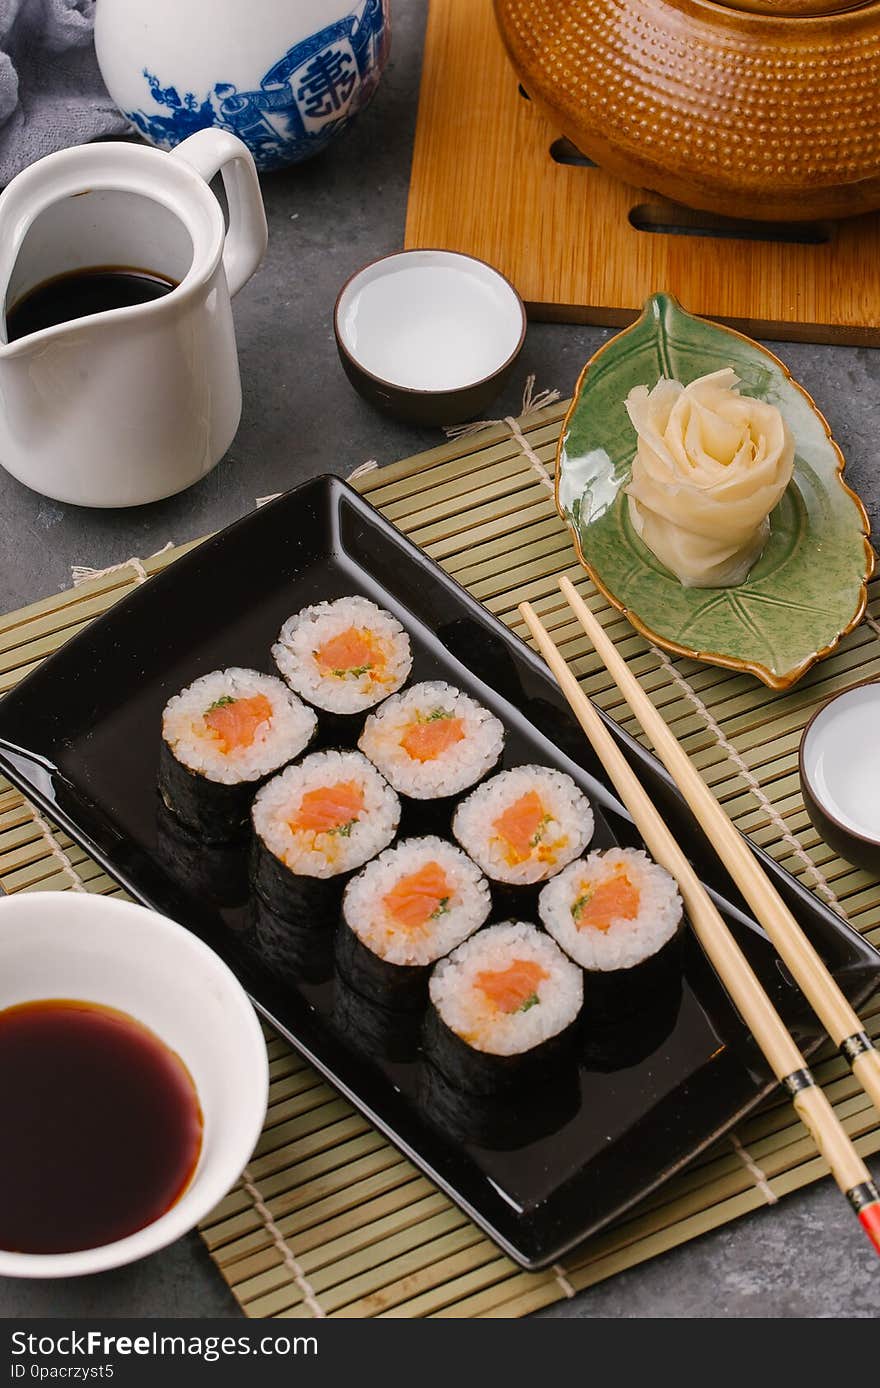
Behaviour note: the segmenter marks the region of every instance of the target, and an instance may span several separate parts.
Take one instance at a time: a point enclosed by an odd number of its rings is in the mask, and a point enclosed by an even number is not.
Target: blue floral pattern
[[[293,46],[262,78],[258,89],[241,91],[231,82],[218,82],[204,99],[171,86],[163,87],[157,74],[143,70],[152,100],[161,112],[129,111],[125,113],[146,138],[162,148],[171,148],[198,130],[212,125],[231,131],[248,145],[260,170],[268,170],[307,158],[321,150],[372,97],[389,52],[388,0],[365,0],[349,15]]]

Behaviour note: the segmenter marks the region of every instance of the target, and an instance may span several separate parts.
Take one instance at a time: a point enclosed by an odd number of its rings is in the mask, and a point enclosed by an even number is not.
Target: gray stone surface
[[[126,512],[83,511],[44,500],[0,472],[0,611],[69,586],[71,564],[105,566],[220,527],[250,510],[256,497],[287,488],[322,471],[345,473],[370,456],[386,463],[441,441],[437,431],[417,431],[379,417],[349,388],[336,358],[330,313],[339,285],[358,266],[402,244],[426,0],[396,0],[393,57],[374,104],[347,137],[318,162],[263,179],[272,240],[265,264],[235,303],[245,400],[241,429],[227,459],[203,483],[169,502]],[[792,1316],[797,1317],[872,1316],[877,1313],[876,1267],[840,1195],[826,1183],[598,1286],[546,1314],[576,1316]],[[0,1281],[0,1315],[8,1317],[114,1315],[236,1315],[237,1309],[194,1234],[136,1267],[76,1282],[46,1284]],[[784,345],[776,349],[819,402],[849,460],[849,477],[876,517],[880,499],[876,409],[880,356],[868,350]],[[609,335],[600,329],[532,323],[520,363],[497,412],[516,412],[526,374],[568,393],[585,358]]]

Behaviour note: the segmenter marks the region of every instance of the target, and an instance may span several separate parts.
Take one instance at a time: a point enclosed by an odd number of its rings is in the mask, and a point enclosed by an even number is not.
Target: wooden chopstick
[[[775,1074],[791,1096],[794,1107],[811,1134],[841,1191],[845,1194],[876,1251],[880,1254],[880,1193],[820,1087],[816,1083],[800,1051],[689,862],[533,609],[526,601],[517,608],[654,859],[675,877],[691,924],[713,966]]]
[[[601,626],[568,578],[560,577],[559,587],[600,657],[732,877],[832,1040],[850,1065],[855,1076],[880,1113],[880,1054],[866,1033],[862,1023],[722,806],[713,795],[686,753]]]

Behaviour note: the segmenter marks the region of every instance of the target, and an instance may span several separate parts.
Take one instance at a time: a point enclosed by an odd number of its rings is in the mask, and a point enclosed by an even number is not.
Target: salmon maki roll
[[[544,887],[539,896],[539,915],[545,927],[569,957],[585,969],[587,991],[592,1003],[607,1002],[609,1009],[625,1011],[656,1000],[668,979],[680,977],[679,951],[684,911],[674,878],[640,850],[612,848],[573,863]]]
[[[361,1055],[377,1063],[414,1064],[420,1060],[422,1017],[420,1010],[392,1007],[367,996],[350,985],[344,973],[337,969],[334,981],[332,1024],[345,1041]]]
[[[327,982],[333,975],[334,966],[332,932],[313,928],[313,924],[296,924],[272,911],[258,892],[251,895],[249,925],[255,950],[261,963],[269,968],[274,978],[283,985],[295,988],[305,983],[313,984]]]
[[[594,819],[588,799],[568,775],[550,767],[526,765],[496,774],[469,795],[461,804],[453,820],[453,836],[493,881],[517,887],[529,886],[549,879],[582,853],[593,835]]]
[[[573,863],[542,890],[539,899],[539,912],[545,927],[570,957],[587,970],[606,972],[633,968],[658,951],[678,933],[682,918],[682,903],[673,877],[640,850],[614,848],[590,854],[586,859]]]
[[[463,1088],[490,1093],[511,1083],[534,1081],[551,1058],[560,1055],[563,1038],[568,1038],[583,1003],[583,975],[548,936],[524,921],[507,921],[478,931],[435,967],[428,987],[432,1006],[426,1021],[426,1050],[436,1065]]]
[[[397,796],[366,758],[354,751],[326,751],[314,753],[267,783],[256,796],[253,808],[254,849],[251,872],[253,886],[274,913],[303,926],[336,924],[343,889],[349,876],[393,841],[401,813]]]
[[[365,598],[354,596],[319,603],[305,608],[285,621],[271,653],[285,681],[304,699],[329,716],[333,732],[341,732],[346,724],[401,688],[410,674],[412,658],[409,636],[394,616]]]
[[[427,811],[409,819],[412,824],[448,828],[453,808],[453,798],[485,776],[496,764],[504,747],[504,724],[476,701],[454,686],[436,680],[415,684],[388,700],[367,719],[358,745],[400,795]]]
[[[255,791],[265,779],[301,754],[314,735],[317,718],[280,679],[249,669],[234,667],[202,676],[168,701],[163,712],[159,788],[164,804],[187,827],[209,841],[228,840],[243,832]]]
[[[455,796],[469,787],[495,765],[504,747],[504,725],[486,709],[454,686],[436,680],[414,684],[385,703],[366,723],[359,742],[360,749],[375,763],[398,793],[419,800]]]
[[[476,1092],[451,1079],[434,1063],[420,1066],[417,1091],[420,1106],[432,1123],[446,1138],[496,1151],[518,1151],[559,1130],[575,1116],[581,1099],[578,1070],[576,1064],[539,1065],[531,1089],[524,1076],[515,1102],[503,1085],[492,1085],[497,1092]],[[485,1065],[493,1063],[486,1057]]]
[[[474,863],[459,848],[435,836],[403,841],[379,855],[349,882],[343,900],[343,923],[337,935],[337,961],[341,972],[355,989],[388,1006],[421,1006],[426,1001],[429,967],[461,943],[487,920],[491,905],[488,883]]]

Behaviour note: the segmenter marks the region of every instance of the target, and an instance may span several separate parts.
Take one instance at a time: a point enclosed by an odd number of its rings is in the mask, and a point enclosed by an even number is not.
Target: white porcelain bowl
[[[522,347],[526,331],[526,310],[516,290],[500,272],[475,257],[447,250],[419,249],[393,253],[369,264],[350,278],[339,293],[334,312],[334,329],[341,362],[352,384],[374,406],[404,421],[424,425],[454,423],[482,412],[499,392]]]
[[[141,1021],[184,1060],[196,1085],[204,1120],[203,1144],[196,1172],[182,1197],[157,1220],[127,1237],[96,1248],[61,1254],[28,1254],[0,1250],[0,1276],[63,1277],[96,1272],[131,1262],[162,1248],[193,1228],[227,1193],[248,1161],[261,1131],[268,1097],[268,1062],[260,1025],[248,998],[228,967],[198,938],[170,920],[140,906],[87,894],[46,892],[0,899],[0,1009],[36,999],[74,998],[114,1007]]]
[[[799,770],[804,803],[813,824],[824,840],[845,860],[876,874],[880,870],[880,681],[863,683],[831,698],[813,715],[803,734],[799,752]]]

